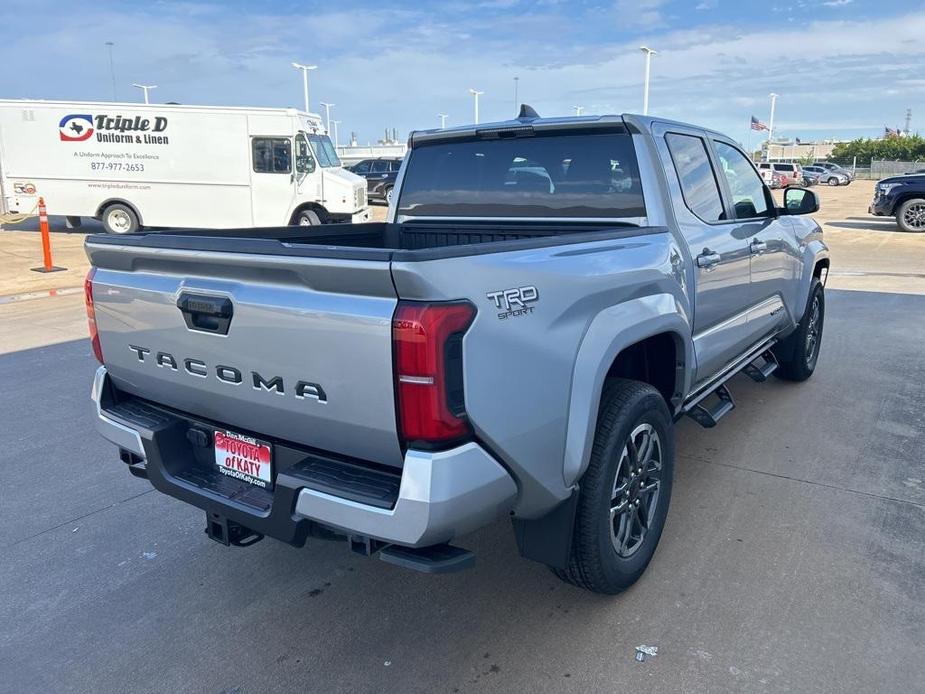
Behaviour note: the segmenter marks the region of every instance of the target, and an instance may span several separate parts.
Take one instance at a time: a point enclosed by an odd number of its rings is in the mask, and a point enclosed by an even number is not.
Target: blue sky
[[[320,65],[310,76],[313,111],[320,101],[333,102],[342,142],[354,130],[363,144],[381,137],[386,127],[396,127],[403,138],[411,129],[437,127],[439,113],[449,113],[448,125],[473,121],[470,87],[485,91],[480,103],[481,121],[509,118],[513,111],[513,78],[518,75],[520,97],[544,115],[563,115],[582,104],[585,114],[641,111],[643,58],[638,46],[646,44],[660,51],[653,60],[650,113],[714,127],[746,142],[750,114],[767,121],[770,91],[779,94],[775,128],[780,134],[804,138],[878,136],[885,125],[901,126],[907,106],[913,109],[913,130],[925,131],[925,4],[892,0],[691,0],[614,0],[607,2],[540,0],[502,0],[393,2],[350,0],[319,2],[174,2],[2,0],[0,24],[8,29],[0,49],[0,98],[111,100],[112,90],[105,41],[113,41],[118,99],[141,100],[132,82],[158,84],[151,100],[221,105],[302,106],[301,79],[291,60]]]

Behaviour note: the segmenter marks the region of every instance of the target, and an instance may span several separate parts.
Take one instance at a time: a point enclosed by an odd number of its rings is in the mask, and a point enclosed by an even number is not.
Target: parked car
[[[925,232],[925,174],[906,174],[886,178],[876,183],[873,201],[869,208],[869,213],[878,216],[894,216],[900,230],[908,232]]]
[[[848,185],[851,181],[851,179],[846,171],[835,168],[827,168],[815,165],[803,167],[803,172],[815,176],[818,183],[824,183],[831,186]]]
[[[768,169],[779,173],[784,177],[785,181],[784,185],[803,185],[803,176],[800,164],[779,162],[760,162],[758,165],[759,170]]]
[[[391,203],[391,196],[403,158],[382,157],[373,159],[365,159],[349,167],[351,172],[366,178],[368,199],[372,200],[377,199]]]
[[[451,542],[500,518],[510,517],[520,555],[550,565],[561,579],[595,592],[614,594],[640,578],[656,549],[670,507],[675,459],[674,422],[686,415],[711,428],[735,407],[729,383],[740,372],[761,383],[773,374],[794,382],[811,378],[821,350],[829,256],[819,225],[808,216],[819,208],[815,192],[789,187],[779,208],[750,160],[731,137],[695,126],[634,115],[543,119],[525,106],[518,120],[412,133],[400,184],[387,222],[305,229],[239,229],[231,237],[186,231],[86,238],[92,268],[84,285],[93,352],[100,363],[92,387],[95,427],[115,445],[128,469],[160,491],[206,511],[206,535],[224,545],[246,546],[268,536],[302,547],[308,538],[340,540],[354,552],[432,574],[471,567],[475,555]]]
[[[847,178],[847,183],[850,184],[855,178],[855,170],[847,169],[837,164],[830,162],[813,162],[812,166],[823,168],[826,172],[843,175]],[[823,181],[831,185],[839,185],[828,180],[823,177]]]

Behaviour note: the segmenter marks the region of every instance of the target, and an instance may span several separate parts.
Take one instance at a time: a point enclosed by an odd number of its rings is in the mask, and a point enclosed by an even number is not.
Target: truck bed
[[[602,240],[664,232],[663,227],[641,227],[623,223],[530,223],[493,221],[458,223],[459,222],[334,224],[316,228],[296,227],[276,227],[209,230],[166,230],[127,235],[92,235],[87,238],[88,245],[112,245],[141,248],[301,256],[362,260],[403,261],[427,260]]]

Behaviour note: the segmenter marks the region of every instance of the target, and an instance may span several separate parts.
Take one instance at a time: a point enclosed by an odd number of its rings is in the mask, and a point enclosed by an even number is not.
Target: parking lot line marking
[[[925,504],[905,499],[887,496],[815,481],[802,478],[745,467],[706,459],[689,454],[677,453],[678,458],[685,458],[696,462],[749,472],[770,477],[822,487],[882,500],[906,504],[925,509]]]

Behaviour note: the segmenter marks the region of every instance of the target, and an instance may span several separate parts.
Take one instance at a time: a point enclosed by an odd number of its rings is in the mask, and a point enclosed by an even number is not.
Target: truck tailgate
[[[391,338],[391,320],[397,303],[388,261],[245,253],[231,253],[95,244],[89,238],[86,249],[96,270],[93,282],[96,316],[104,360],[115,385],[121,390],[255,436],[280,439],[342,455],[398,466],[403,458],[396,429]]]

